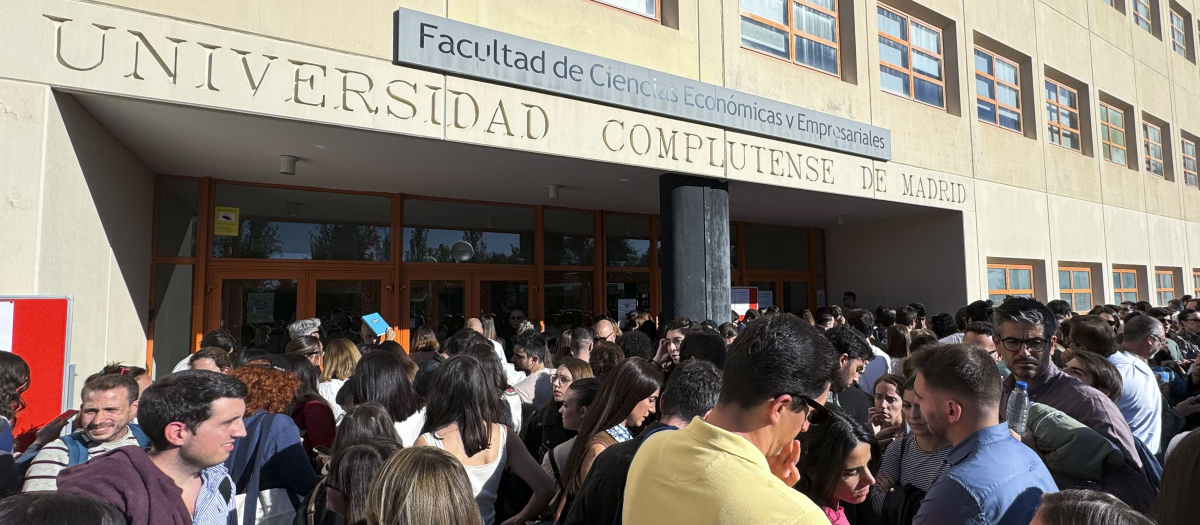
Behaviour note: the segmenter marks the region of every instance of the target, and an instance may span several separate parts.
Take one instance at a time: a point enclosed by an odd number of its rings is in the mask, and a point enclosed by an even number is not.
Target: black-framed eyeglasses
[[[1191,322],[1200,321],[1200,317],[1193,317],[1191,318],[1182,318],[1178,320],[1181,322]]]
[[[809,397],[800,395],[793,395],[793,399],[802,399],[809,408],[807,419],[810,425],[820,425],[831,419],[831,413],[827,408]]]
[[[1021,339],[1013,337],[1005,338],[1000,341],[1005,350],[1015,353],[1020,351],[1023,348],[1027,348],[1032,352],[1040,352],[1044,351],[1050,340],[1043,338],[1039,338]]]

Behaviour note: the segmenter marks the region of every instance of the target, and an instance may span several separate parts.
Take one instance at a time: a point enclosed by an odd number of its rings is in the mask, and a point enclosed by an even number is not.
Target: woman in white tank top
[[[506,465],[533,489],[534,495],[517,516],[506,521],[505,525],[524,523],[535,518],[546,506],[554,492],[554,483],[542,470],[513,431],[505,425],[507,418],[501,395],[492,385],[479,362],[471,357],[459,354],[445,362],[433,377],[427,399],[426,422],[421,434],[414,446],[434,446],[448,451],[462,463],[468,473],[476,501],[485,524],[492,525],[495,520],[495,504],[501,475]]]

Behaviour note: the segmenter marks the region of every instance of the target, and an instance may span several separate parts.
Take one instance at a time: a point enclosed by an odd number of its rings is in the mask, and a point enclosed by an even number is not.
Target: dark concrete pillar
[[[730,249],[728,184],[720,180],[673,174],[660,175],[660,204],[662,255],[663,323],[677,317],[686,316],[698,322],[710,319],[720,323],[730,318]]]

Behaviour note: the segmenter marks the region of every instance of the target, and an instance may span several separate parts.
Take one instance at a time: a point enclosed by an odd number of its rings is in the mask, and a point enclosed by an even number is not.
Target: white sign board
[[[619,322],[625,320],[628,313],[637,309],[636,306],[637,298],[632,298],[628,299],[618,299],[617,312],[617,319]]]

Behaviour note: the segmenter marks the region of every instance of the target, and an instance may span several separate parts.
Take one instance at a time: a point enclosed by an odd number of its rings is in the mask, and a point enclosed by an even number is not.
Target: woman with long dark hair
[[[633,439],[629,427],[641,426],[647,416],[654,413],[663,380],[663,372],[657,365],[640,358],[631,358],[624,361],[605,378],[595,400],[583,420],[561,478],[564,492],[569,498],[562,514],[567,516],[572,495],[578,492],[595,458],[609,446]]]
[[[1200,431],[1191,431],[1166,455],[1160,488],[1151,516],[1158,525],[1189,525],[1197,522],[1195,487],[1200,483]]]
[[[509,417],[508,426],[515,431],[520,431],[522,423],[522,406],[519,396],[509,385],[505,376],[505,371],[493,346],[487,343],[478,343],[473,345],[460,354],[473,357],[481,364],[488,379],[500,394],[504,406]]]
[[[22,394],[30,388],[30,370],[27,363],[19,356],[11,352],[0,352],[0,450],[11,454],[13,450],[13,429],[16,423],[17,416],[26,406]]]
[[[858,504],[865,501],[875,480],[869,467],[875,450],[874,436],[866,426],[837,410],[831,410],[829,418],[821,424],[812,426],[800,436],[802,454],[796,466],[801,476],[795,488],[806,495],[823,510],[832,525],[849,525],[840,503]]]
[[[425,424],[415,446],[433,446],[448,451],[462,463],[470,479],[474,496],[484,523],[490,525],[494,522],[496,499],[502,473],[507,466],[533,489],[534,495],[517,515],[507,520],[505,524],[522,524],[536,517],[553,495],[553,484],[522,444],[514,431],[506,426],[507,417],[500,395],[477,360],[471,356],[457,355],[444,362],[432,378]]]
[[[299,385],[289,406],[287,412],[301,431],[304,447],[310,459],[315,461],[317,457],[316,447],[332,447],[335,438],[336,424],[334,413],[329,405],[319,392],[319,370],[305,357],[295,354],[286,354],[293,367],[292,374],[299,379]]]
[[[401,444],[405,446],[412,446],[420,434],[425,422],[425,407],[423,402],[413,389],[412,384],[400,358],[391,352],[377,351],[364,354],[356,366],[354,375],[345,388],[350,388],[351,405],[373,401],[382,404],[396,423],[395,427]]]
[[[326,495],[329,509],[341,516],[345,525],[366,525],[368,502],[372,481],[392,455],[402,449],[396,441],[387,439],[373,439],[362,443],[349,446],[337,452],[330,463],[330,474],[324,482],[327,487]]]

